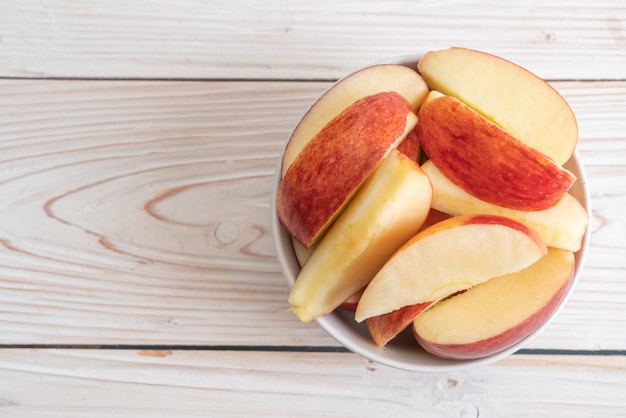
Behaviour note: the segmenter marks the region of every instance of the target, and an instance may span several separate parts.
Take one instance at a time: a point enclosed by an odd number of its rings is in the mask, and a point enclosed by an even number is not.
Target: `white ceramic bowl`
[[[417,343],[410,330],[402,333],[384,347],[380,348],[373,343],[364,323],[359,324],[354,319],[353,313],[339,309],[332,313],[317,319],[317,323],[338,342],[351,351],[378,363],[401,369],[423,372],[445,372],[489,364],[508,356],[526,345],[529,340],[545,329],[566,303],[575,287],[580,275],[589,243],[589,227],[584,236],[581,249],[576,253],[576,267],[572,283],[562,301],[549,318],[534,332],[512,347],[487,357],[470,360],[450,360],[437,357],[423,350]],[[276,212],[276,195],[281,176],[281,168],[282,152],[275,171],[271,202],[271,224],[278,260],[290,287],[294,284],[300,268],[294,252],[290,235],[278,219]],[[570,190],[571,194],[580,201],[590,215],[590,200],[584,170],[576,150],[572,157],[565,165],[578,179]],[[396,63],[415,68],[421,55],[408,55],[382,60],[376,63]]]

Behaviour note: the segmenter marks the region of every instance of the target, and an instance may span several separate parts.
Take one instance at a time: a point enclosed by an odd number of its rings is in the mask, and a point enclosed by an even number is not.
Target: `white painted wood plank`
[[[530,416],[537,417],[621,417],[626,409],[626,358],[622,356],[553,356],[517,355],[491,366],[467,371],[441,374],[420,374],[401,371],[373,364],[349,353],[282,353],[176,351],[54,350],[1,350],[0,355],[0,415],[24,418],[49,416],[80,417],[84,418],[112,416],[139,417],[246,417],[255,416],[288,417],[300,416],[309,417],[438,417],[443,416],[476,417]]]
[[[626,120],[623,116],[626,109],[625,83],[585,83],[584,87],[578,83],[561,83],[555,85],[572,106],[577,116],[579,125],[579,150],[587,175],[587,180],[591,193],[592,218],[591,222],[592,234],[591,245],[583,275],[569,304],[550,330],[550,336],[545,335],[536,340],[537,344],[555,347],[583,347],[590,350],[625,347],[621,324],[626,320],[626,311],[623,306],[626,290],[623,279],[626,265],[626,225],[624,218],[626,199]],[[611,334],[619,335],[618,340],[608,346],[597,336]],[[589,314],[594,316],[594,325],[581,326]]]
[[[314,329],[313,335],[324,335],[313,326],[303,327],[285,313],[287,289],[275,259],[269,224],[269,197],[275,161],[291,126],[319,86],[254,83],[170,83],[5,81],[0,84],[4,93],[0,99],[0,196],[0,302],[3,306],[0,319],[4,343],[134,343],[289,344],[311,342],[308,329]]]
[[[48,1],[32,0],[15,1],[3,0],[0,4],[0,76],[15,77],[192,78],[336,79],[357,68],[382,58],[459,45],[480,49],[506,57],[549,79],[623,79],[626,69],[626,6],[621,0],[537,2],[502,2],[494,0],[477,2],[353,1],[318,0],[261,2],[252,0],[232,1],[212,1],[182,0],[177,2],[138,0],[84,1],[52,0]]]
[[[161,82],[5,80],[0,81],[0,245],[0,332],[3,344],[120,344],[299,345],[337,346],[316,324],[302,324],[286,311],[287,286],[276,263],[269,225],[269,198],[275,162],[291,128],[313,99],[330,84],[326,83],[266,82]],[[588,171],[594,207],[592,244],[588,263],[576,291],[556,322],[528,347],[593,350],[625,348],[626,286],[626,239],[624,235],[626,144],[626,82],[563,82],[554,84],[573,105],[580,122],[580,151]]]

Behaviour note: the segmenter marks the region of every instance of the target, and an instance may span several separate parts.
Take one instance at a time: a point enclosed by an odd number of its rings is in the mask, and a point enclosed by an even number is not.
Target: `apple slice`
[[[548,254],[529,267],[519,272],[498,277],[476,286],[463,293],[438,303],[416,318],[413,324],[414,333],[421,346],[427,351],[440,357],[456,359],[473,359],[488,356],[508,348],[517,343],[537,329],[552,313],[564,296],[571,282],[575,264],[574,253],[565,250],[550,248]]]
[[[292,237],[291,240],[295,256],[301,268],[309,260],[310,256],[316,247],[315,245],[308,248],[305,247],[300,243]]]
[[[340,304],[339,308],[349,311],[353,312],[355,311],[361,296],[364,290],[364,288],[362,288],[362,289],[358,291],[350,296],[343,302]]]
[[[422,149],[446,177],[475,197],[494,204],[518,210],[543,210],[554,206],[568,190],[577,178],[571,173],[540,152],[529,147],[480,115],[457,99],[432,91],[419,110],[416,131]]]
[[[366,325],[373,341],[378,347],[382,347],[394,338],[411,324],[415,318],[433,304],[432,302],[425,302],[400,308],[391,312],[366,319]]]
[[[578,251],[581,247],[582,240],[589,223],[588,215],[583,206],[570,194],[566,193],[560,201],[553,207],[542,211],[520,211],[506,208],[483,201],[472,196],[446,178],[431,160],[422,164],[422,168],[429,177],[433,186],[433,195],[432,208],[454,216],[478,214],[490,214],[510,217],[526,225],[536,231],[547,246],[573,251]]]
[[[336,83],[329,89],[310,107],[293,132],[285,148],[282,161],[282,176],[284,176],[287,170],[308,142],[328,123],[350,105],[366,96],[385,91],[394,91],[400,94],[408,101],[415,113],[428,93],[429,89],[416,70],[399,64],[381,64],[362,69],[351,74]]]
[[[422,226],[421,230],[428,228],[433,225],[450,218],[454,215],[432,208],[434,207],[431,201],[431,208],[423,225]],[[435,192],[433,188],[433,197]],[[430,185],[433,185],[432,180]]]
[[[289,295],[288,301],[293,306],[292,310],[302,321],[307,322],[332,311],[353,294],[366,286],[379,269],[392,254],[419,230],[429,211],[432,192],[430,182],[417,163],[396,150],[392,150],[322,239],[300,272]]]
[[[401,152],[406,155],[411,159],[415,161],[420,161],[421,148],[414,128],[413,130],[409,132],[403,141],[398,145],[397,149]]]
[[[340,213],[366,179],[374,170],[385,156],[400,143],[415,126],[417,118],[408,102],[396,92],[382,92],[364,98],[354,103],[328,124],[311,140],[298,156],[285,175],[278,187],[276,204],[278,217],[292,236],[307,248],[314,244]]]
[[[483,52],[462,48],[451,49],[428,52],[418,63],[419,71],[431,90],[437,90],[459,99],[524,143],[552,158],[557,164],[562,165],[571,157],[578,140],[578,129],[575,116],[571,108],[561,95],[545,81],[525,69],[502,58]]]
[[[489,215],[470,215],[451,218],[440,222],[418,233],[397,251],[380,270],[369,284],[362,295],[355,314],[356,321],[360,322],[368,318],[390,312],[402,307],[430,301],[437,301],[458,291],[470,288],[491,278],[523,269],[538,260],[547,250],[540,238],[533,230],[514,220],[505,217]]]

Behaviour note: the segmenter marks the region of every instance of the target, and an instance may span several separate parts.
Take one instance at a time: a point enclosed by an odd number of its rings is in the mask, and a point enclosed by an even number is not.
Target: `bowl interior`
[[[408,370],[424,372],[438,372],[458,370],[494,362],[507,356],[518,350],[545,328],[560,311],[569,298],[580,276],[589,243],[589,227],[583,238],[581,249],[575,254],[576,264],[573,280],[561,303],[548,319],[533,333],[510,348],[490,356],[473,360],[452,360],[439,358],[426,352],[418,345],[409,329],[402,333],[383,348],[379,348],[372,342],[364,323],[359,324],[354,319],[353,313],[339,309],[316,320],[325,331],[346,348],[371,360],[392,367]],[[281,174],[279,158],[275,172],[271,200],[271,223],[277,255],[280,265],[290,287],[294,284],[300,268],[293,249],[290,235],[278,219],[275,206],[276,196]],[[578,179],[569,191],[583,206],[590,217],[590,200],[586,185],[586,177],[577,150],[564,166],[574,174]],[[401,64],[414,68],[421,55],[409,55],[384,60],[377,63],[394,63]]]

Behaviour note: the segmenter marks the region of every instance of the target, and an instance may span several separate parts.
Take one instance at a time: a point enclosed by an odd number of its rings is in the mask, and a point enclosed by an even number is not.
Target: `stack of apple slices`
[[[357,72],[336,83],[309,109],[293,133],[285,149],[276,204],[278,218],[291,235],[301,270],[287,300],[301,321],[311,321],[338,308],[354,311],[355,322],[365,322],[374,343],[381,347],[410,326],[419,345],[434,355],[456,359],[471,359],[490,355],[512,346],[537,329],[561,302],[572,280],[575,264],[574,253],[579,250],[589,221],[586,210],[568,191],[577,178],[562,166],[573,154],[578,139],[576,120],[567,102],[546,82],[513,63],[485,53],[459,47],[426,53],[415,69],[395,64],[376,65]]]

